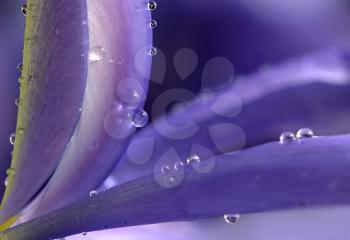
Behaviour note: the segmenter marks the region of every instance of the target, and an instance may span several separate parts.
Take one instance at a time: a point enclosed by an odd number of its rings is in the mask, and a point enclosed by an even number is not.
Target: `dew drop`
[[[148,6],[147,4],[148,10],[152,11],[156,9],[157,7],[157,3],[155,1],[152,0],[148,1]]]
[[[9,138],[9,140],[12,146],[13,145],[15,144],[15,137],[16,137],[15,133],[12,133]]]
[[[15,101],[15,105],[18,107],[20,103],[20,99],[18,97]]]
[[[311,129],[307,128],[301,128],[303,129],[299,129],[296,135],[297,139],[310,138],[314,137],[314,133]]]
[[[89,54],[89,60],[92,62],[97,62],[103,60],[106,55],[106,52],[104,48],[100,46],[96,46],[92,48],[91,47]]]
[[[174,164],[174,168],[176,171],[180,170],[184,168],[184,163],[181,161],[179,161]]]
[[[295,134],[291,132],[287,131],[288,132],[284,132],[280,135],[279,139],[281,144],[282,142],[282,144],[285,143],[290,142],[296,139]]]
[[[28,15],[27,14],[27,3],[24,3],[21,7],[21,11],[24,16]]]
[[[146,111],[142,109],[136,109],[136,110],[133,117],[132,123],[134,127],[140,128],[146,126],[149,120],[149,117]]]
[[[17,65],[17,70],[21,72],[22,72],[23,68],[23,64],[21,63]]]
[[[89,196],[92,197],[96,196],[98,193],[97,191],[93,190],[89,192]]]
[[[240,219],[240,214],[225,214],[224,217],[225,222],[229,224],[233,224],[238,222]]]
[[[155,28],[159,25],[158,24],[156,20],[151,20],[149,24],[150,26],[150,28],[154,29]]]
[[[201,161],[199,156],[194,154],[190,155],[187,159],[186,163],[188,164],[186,165],[192,165],[200,163],[200,161]]]
[[[4,183],[4,184],[7,188],[8,184],[8,177],[6,177]]]
[[[150,55],[153,56],[157,55],[157,49],[155,47],[151,47],[150,51],[149,52]]]

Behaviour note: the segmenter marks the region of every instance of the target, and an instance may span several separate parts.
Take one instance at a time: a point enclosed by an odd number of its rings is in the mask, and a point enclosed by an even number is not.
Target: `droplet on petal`
[[[307,128],[303,128],[299,130],[298,131],[296,135],[297,139],[310,138],[314,137],[314,133],[311,129]]]
[[[280,136],[279,139],[281,144],[282,142],[282,144],[285,143],[290,142],[296,139],[296,137],[294,133],[289,131],[285,131],[287,132],[283,132]]]
[[[18,107],[20,103],[20,99],[18,97],[15,101],[15,105]]]
[[[187,161],[187,165],[192,165],[192,166],[196,164],[200,163],[201,160],[199,156],[194,154],[193,154],[188,157],[186,163]]]
[[[133,126],[137,127],[138,128],[144,127],[148,123],[149,119],[149,117],[146,111],[142,109],[137,109],[134,114],[132,122]]]
[[[15,144],[15,137],[16,137],[15,133],[12,133],[9,138],[9,140],[12,146],[13,145]]]
[[[96,196],[98,193],[97,191],[93,190],[89,192],[89,196],[92,197]]]
[[[27,3],[24,3],[21,7],[21,11],[24,16],[28,15],[27,14]]]
[[[156,28],[158,24],[156,20],[151,20],[150,23],[150,28],[154,29],[155,28]]]
[[[153,56],[157,55],[157,48],[153,47],[152,46],[149,52],[150,55]]]
[[[147,7],[148,5],[148,10],[152,11],[156,9],[157,7],[157,3],[155,1],[151,0],[147,2],[149,3],[148,4]]]
[[[116,139],[123,139],[129,136],[132,132],[133,127],[132,120],[132,113],[122,108],[116,108],[107,113],[107,114],[104,120],[104,128],[108,135],[113,138]]]
[[[92,48],[91,47],[89,54],[89,60],[92,62],[96,62],[100,61],[104,59],[106,55],[106,52],[104,48],[100,46],[96,46]]]
[[[21,72],[22,72],[23,68],[23,64],[21,63],[17,65],[17,70]]]
[[[240,218],[240,214],[225,214],[224,217],[225,222],[229,224],[233,224],[238,222]]]

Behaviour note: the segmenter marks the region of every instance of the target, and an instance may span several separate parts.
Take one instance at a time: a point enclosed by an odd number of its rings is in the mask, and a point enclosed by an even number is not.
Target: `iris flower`
[[[349,212],[350,152],[349,144],[350,62],[349,6],[346,0],[233,0],[30,0],[26,2],[1,1],[1,89],[1,151],[0,178],[4,182],[0,218],[0,239],[30,240],[53,239],[213,239],[235,238],[240,239],[347,239],[350,234],[345,223]],[[20,73],[16,82],[16,64]],[[15,7],[18,14],[11,13]]]

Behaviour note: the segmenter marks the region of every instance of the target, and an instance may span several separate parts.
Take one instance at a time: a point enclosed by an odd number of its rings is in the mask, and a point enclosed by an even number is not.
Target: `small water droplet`
[[[132,123],[134,127],[140,128],[146,126],[149,120],[149,117],[146,111],[142,109],[136,109],[136,110],[133,117]]]
[[[153,47],[152,46],[149,52],[150,55],[153,56],[157,55],[157,48]]]
[[[85,236],[87,235],[87,232],[83,232],[82,235]]]
[[[28,15],[27,14],[27,3],[23,3],[21,7],[21,11],[24,16]]]
[[[154,28],[153,29],[157,27],[158,25],[157,21],[155,20],[151,20],[149,24],[150,28]]]
[[[4,183],[4,184],[7,188],[8,184],[8,177],[6,177]]]
[[[89,196],[92,197],[96,196],[98,193],[97,191],[93,190],[89,192]]]
[[[174,164],[174,168],[176,171],[180,170],[184,168],[184,163],[181,161],[179,161]]]
[[[148,3],[147,8],[148,6],[148,10],[152,11],[156,9],[157,7],[157,3],[155,1],[151,0],[149,0]]]
[[[17,66],[17,70],[21,72],[22,72],[23,68],[23,64],[21,63],[20,62]]]
[[[225,222],[229,224],[233,224],[238,222],[240,219],[240,214],[225,214],[224,217]]]
[[[186,163],[188,164],[186,165],[192,165],[200,163],[200,161],[201,161],[199,156],[194,154],[190,155],[187,159]]]
[[[295,134],[291,132],[287,131],[288,132],[284,132],[281,134],[279,139],[281,144],[285,143],[290,142],[296,139]]]
[[[15,144],[15,137],[16,137],[15,133],[12,133],[9,138],[9,140],[12,146],[13,145]]]
[[[15,105],[18,107],[20,103],[20,99],[18,97],[15,101]]]
[[[298,131],[296,135],[297,139],[309,138],[314,137],[314,133],[311,129],[307,128],[303,128],[299,130]]]
[[[106,55],[106,52],[104,48],[100,46],[96,46],[92,48],[91,47],[89,54],[89,60],[92,62],[97,62],[103,60]]]

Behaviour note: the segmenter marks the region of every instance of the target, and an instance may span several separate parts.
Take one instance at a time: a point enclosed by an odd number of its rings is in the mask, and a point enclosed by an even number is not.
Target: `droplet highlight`
[[[155,1],[151,0],[149,2],[148,0],[147,8],[148,6],[148,10],[153,11],[157,8],[157,3]]]
[[[23,3],[25,4],[22,4],[21,9],[22,14],[25,16],[27,16],[27,12],[28,8],[27,7],[27,3]]]
[[[240,219],[240,214],[225,214],[224,217],[225,222],[229,224],[233,224],[237,223]]]
[[[137,109],[134,114],[132,122],[133,126],[139,128],[146,126],[149,120],[149,118],[148,114],[145,110],[141,109]]]
[[[89,197],[93,197],[97,195],[99,193],[97,191],[93,190],[89,192]]]
[[[149,24],[150,28],[154,29],[155,28],[159,25],[158,24],[156,20],[151,20]]]
[[[314,133],[311,129],[307,128],[303,128],[299,130],[298,131],[296,135],[297,139],[310,138],[314,137]]]
[[[100,46],[96,46],[92,48],[91,47],[89,54],[89,58],[90,62],[98,62],[104,59],[106,55],[106,52],[104,48]]]
[[[9,140],[12,146],[13,145],[15,144],[15,140],[16,136],[15,133],[12,133],[9,138]]]
[[[295,134],[293,132],[287,131],[282,133],[281,134],[279,138],[280,143],[282,144],[294,141],[296,138]]]
[[[192,166],[196,164],[200,163],[201,160],[199,156],[194,154],[193,154],[189,156],[186,161],[187,165],[192,165]]]

